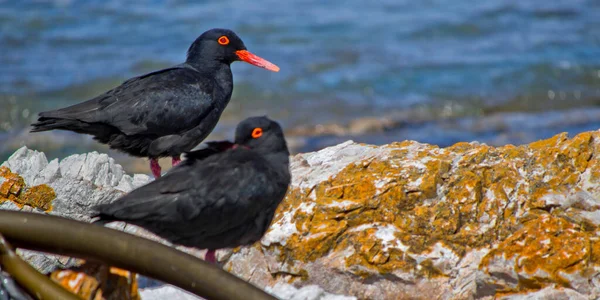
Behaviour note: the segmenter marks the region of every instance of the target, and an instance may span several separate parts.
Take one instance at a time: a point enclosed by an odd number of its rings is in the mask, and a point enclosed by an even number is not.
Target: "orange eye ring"
[[[218,43],[221,45],[228,45],[230,42],[228,37],[226,36],[222,36],[218,39]]]
[[[263,132],[262,128],[257,128],[259,127],[255,128],[254,128],[251,134],[252,138],[258,138],[262,136]]]

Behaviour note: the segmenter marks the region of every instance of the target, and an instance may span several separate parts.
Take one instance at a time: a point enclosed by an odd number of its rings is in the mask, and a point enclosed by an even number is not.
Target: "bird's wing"
[[[161,136],[171,134],[178,134],[196,126],[212,109],[214,105],[212,100],[213,81],[203,77],[195,70],[182,65],[150,73],[127,80],[119,86],[99,96],[84,102],[58,110],[40,113],[40,119],[51,118],[74,119],[90,123],[103,123],[111,125],[128,135],[142,135]]]
[[[206,167],[202,172],[202,185],[198,187],[199,195],[195,197],[183,197],[175,203],[178,213],[177,218],[185,220],[195,228],[199,228],[205,236],[215,236],[239,227],[248,225],[256,221],[257,216],[265,210],[273,207],[282,199],[289,183],[289,177],[281,176],[264,157],[251,150],[237,148],[224,152],[221,156],[229,159],[220,161],[211,157],[204,160]],[[176,226],[170,227],[167,223],[165,228],[179,228]]]
[[[185,157],[189,159],[201,160],[215,154],[220,153],[227,150],[232,148],[235,144],[229,141],[213,141],[209,142],[205,142],[198,145],[189,151],[185,153]]]
[[[180,169],[133,191],[111,204],[99,207],[99,211],[106,216],[135,223],[139,220],[143,223],[159,223],[165,227],[174,226],[178,224],[194,222],[194,226],[204,227],[213,233],[219,233],[248,222],[248,218],[256,215],[264,206],[264,197],[275,195],[280,187],[273,183],[278,181],[264,158],[252,151],[237,149],[211,156],[195,164],[181,166],[187,170]]]
[[[177,211],[170,211],[180,196],[186,194],[193,185],[193,181],[190,175],[190,170],[194,168],[194,165],[188,163],[184,164],[185,161],[171,170],[164,176],[130,192],[112,203],[95,206],[95,209],[103,219],[115,219],[128,221],[141,219],[150,217],[152,219],[171,218]]]

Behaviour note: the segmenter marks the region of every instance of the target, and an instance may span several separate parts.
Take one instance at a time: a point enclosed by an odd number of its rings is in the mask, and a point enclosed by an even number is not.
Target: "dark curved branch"
[[[135,272],[174,285],[206,299],[223,300],[245,299],[252,300],[271,300],[275,298],[258,288],[233,275],[195,257],[159,243],[123,232],[87,223],[50,215],[12,211],[0,211],[0,232],[12,243],[17,247],[104,262],[114,266]]]
[[[81,300],[78,296],[68,291],[58,284],[53,281],[48,277],[35,270],[31,265],[24,261],[13,251],[8,243],[1,234],[0,237],[0,263],[5,271],[7,271],[11,276],[17,282],[29,292],[33,296],[38,299],[53,299],[76,300]]]

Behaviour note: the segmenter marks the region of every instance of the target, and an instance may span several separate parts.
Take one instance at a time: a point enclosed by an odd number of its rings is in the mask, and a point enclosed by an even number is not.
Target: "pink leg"
[[[178,156],[176,156],[172,157],[172,166],[174,166],[178,165],[181,161],[179,154]]]
[[[155,179],[157,179],[161,177],[161,168],[159,164],[157,159],[150,158],[150,166],[153,176],[154,174]]]
[[[208,249],[205,255],[205,261],[210,262],[208,263],[216,264],[216,250],[210,249]]]

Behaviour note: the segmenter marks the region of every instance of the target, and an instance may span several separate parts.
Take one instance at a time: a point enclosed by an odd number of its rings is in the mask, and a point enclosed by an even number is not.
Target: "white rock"
[[[501,298],[501,299],[506,300],[583,300],[594,299],[583,295],[571,289],[565,288],[559,288],[548,287],[531,293],[525,294],[520,294],[512,295]]]
[[[266,292],[282,300],[353,300],[357,299],[356,297],[331,294],[324,291],[323,289],[316,285],[310,285],[299,288],[283,283],[278,283],[272,287],[265,288]],[[171,299],[192,300],[203,299],[178,288],[168,285],[155,288],[140,289],[140,293],[142,300],[154,300]]]
[[[114,160],[106,155],[95,152],[68,156],[61,161],[54,159],[49,164],[44,153],[21,147],[1,165],[6,166],[23,177],[27,186],[46,184],[53,188],[57,197],[52,201],[53,209],[50,213],[84,221],[88,220],[93,206],[114,201],[125,193],[150,181],[148,175],[137,175],[133,178],[124,174],[122,167],[114,162]],[[48,272],[64,265],[54,256],[35,252],[23,251],[30,263],[40,271]],[[0,209],[15,210],[22,210],[9,200],[0,204]],[[25,206],[23,210],[41,212]],[[2,181],[6,179],[0,177]]]
[[[142,300],[158,300],[169,299],[188,300],[192,300],[203,299],[178,288],[170,285],[165,285],[167,286],[163,286],[155,288],[141,289],[140,294]]]
[[[325,292],[322,288],[316,285],[309,285],[299,288],[293,286],[285,283],[277,283],[272,287],[268,287],[264,290],[280,299],[285,300],[355,300],[358,298],[351,296],[337,295]]]

